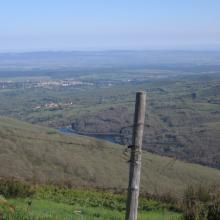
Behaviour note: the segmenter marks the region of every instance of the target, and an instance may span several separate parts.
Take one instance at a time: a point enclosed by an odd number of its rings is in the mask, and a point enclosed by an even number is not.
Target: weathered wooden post
[[[146,96],[146,92],[137,92],[136,95],[135,113],[134,118],[134,122],[133,133],[131,149],[130,161],[129,180],[127,199],[126,212],[126,220],[137,220],[138,205],[139,189],[140,182],[141,164],[142,143],[144,126],[145,118]]]

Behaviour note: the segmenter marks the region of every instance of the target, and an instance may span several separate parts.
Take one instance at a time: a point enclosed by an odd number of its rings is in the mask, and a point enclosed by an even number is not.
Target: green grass
[[[16,211],[12,214],[9,215],[9,219],[23,220],[24,219],[29,220],[33,220],[37,219],[46,220],[52,219],[56,220],[72,220],[70,219],[77,220],[120,220],[124,219],[125,213],[115,210],[110,210],[105,208],[99,207],[85,207],[74,205],[70,205],[63,203],[57,203],[52,201],[42,200],[33,200],[31,206],[29,207],[26,200],[22,199],[13,199],[8,201],[16,207]],[[154,211],[140,211],[138,220],[181,220],[181,214],[165,210],[156,210]]]
[[[49,186],[44,186],[42,187],[38,187],[36,192],[34,198],[48,200],[56,202],[61,202],[72,205],[77,205],[89,207],[99,207],[108,208],[108,209],[121,211],[125,210],[126,198],[126,193],[115,193],[108,191],[98,190],[92,189],[68,188]],[[179,210],[175,200],[175,202],[171,200],[164,202],[161,201],[161,198],[157,197],[157,201],[151,196],[145,196],[141,195],[139,202],[139,209],[142,210],[149,211],[161,209],[174,210]]]
[[[108,191],[89,189],[72,188],[49,186],[34,186],[28,185],[35,189],[33,194],[28,197],[21,197],[17,195],[17,192],[13,198],[13,194],[6,200],[4,197],[0,196],[0,216],[3,216],[4,220],[55,220],[72,220],[70,219],[79,220],[119,220],[124,219],[125,215],[126,193],[115,193]],[[139,220],[147,220],[145,219],[154,220],[181,220],[182,216],[181,209],[174,203],[170,201],[165,203],[161,201],[145,196],[141,196],[139,199]],[[22,183],[11,181],[11,183],[14,182],[13,187],[13,192],[15,192],[17,188],[21,190],[20,186]],[[6,191],[0,191],[2,193],[6,193],[7,188]],[[12,193],[12,187],[10,191]]]

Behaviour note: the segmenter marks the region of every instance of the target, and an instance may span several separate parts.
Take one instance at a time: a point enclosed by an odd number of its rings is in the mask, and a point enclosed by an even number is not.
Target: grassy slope
[[[13,176],[27,178],[40,181],[52,181],[56,182],[70,180],[78,184],[92,185],[109,188],[116,187],[127,188],[128,164],[128,154],[123,152],[125,147],[86,137],[62,135],[56,132],[55,130],[29,124],[12,119],[4,118],[0,118],[0,176]],[[219,170],[193,164],[178,161],[171,158],[163,157],[144,152],[143,155],[142,181],[141,185],[144,191],[153,191],[164,192],[168,191],[177,192],[181,192],[187,184],[211,184],[220,182],[220,172]]]

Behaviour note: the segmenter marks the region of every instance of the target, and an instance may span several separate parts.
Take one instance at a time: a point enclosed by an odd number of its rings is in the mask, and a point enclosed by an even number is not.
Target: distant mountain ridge
[[[115,50],[111,51],[54,51],[18,53],[0,53],[0,70],[21,70],[36,70],[41,69],[45,70],[66,69],[96,69],[104,68],[108,69],[121,68],[144,68],[148,67],[153,69],[160,68],[176,69],[181,68],[189,72],[193,68],[196,70],[203,68],[203,70],[207,69],[211,65],[220,69],[220,51],[172,51],[166,50],[158,51],[132,50],[128,51],[124,50],[120,51]]]

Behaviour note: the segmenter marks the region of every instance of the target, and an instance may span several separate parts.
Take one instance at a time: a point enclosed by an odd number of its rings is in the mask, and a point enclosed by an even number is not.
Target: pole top
[[[137,91],[136,94],[146,94],[146,92],[144,91]]]
[[[136,97],[140,96],[138,97],[142,96],[145,97],[146,96],[146,92],[144,91],[137,91],[136,93]]]

